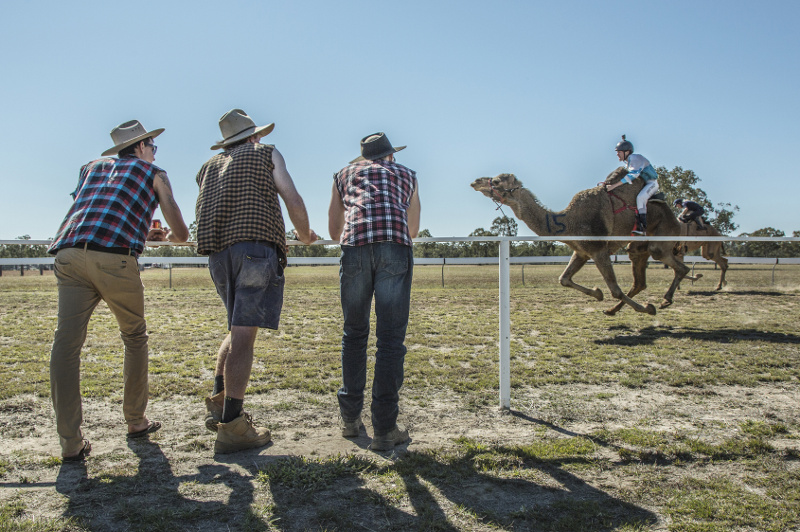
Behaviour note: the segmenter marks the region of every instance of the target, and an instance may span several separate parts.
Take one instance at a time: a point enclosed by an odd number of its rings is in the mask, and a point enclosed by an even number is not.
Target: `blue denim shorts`
[[[256,327],[274,329],[278,328],[283,299],[284,283],[284,275],[275,246],[271,243],[249,241],[237,243],[220,252],[211,254],[209,258],[209,270],[217,291],[224,303],[227,311],[228,327],[235,326]]]

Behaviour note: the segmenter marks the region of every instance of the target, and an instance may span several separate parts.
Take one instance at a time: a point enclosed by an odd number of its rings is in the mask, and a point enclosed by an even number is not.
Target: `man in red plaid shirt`
[[[408,323],[413,266],[412,238],[416,237],[419,229],[420,204],[415,172],[394,161],[394,153],[406,147],[394,148],[384,133],[376,133],[361,140],[361,156],[335,174],[329,213],[329,231],[332,239],[338,239],[342,249],[340,272],[341,301],[344,321],[342,345],[342,365],[343,385],[338,394],[344,437],[358,437],[363,424],[361,419],[366,381],[367,344],[369,335],[370,313],[373,295],[375,299],[377,347],[371,406],[372,422],[374,434],[370,449],[380,451],[390,450],[409,439],[408,430],[397,424],[399,393],[404,378],[405,336]]]

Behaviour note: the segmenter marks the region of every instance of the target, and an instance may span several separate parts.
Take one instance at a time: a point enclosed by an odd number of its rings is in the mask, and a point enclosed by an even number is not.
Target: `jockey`
[[[637,196],[637,225],[631,233],[635,235],[642,235],[646,234],[647,219],[646,221],[647,202],[651,196],[658,192],[657,173],[648,160],[640,154],[635,154],[633,144],[622,134],[622,141],[618,143],[615,148],[619,161],[623,162],[628,173],[622,180],[615,184],[607,187],[609,191],[625,183],[631,184],[634,178],[641,177],[646,183]]]
[[[681,198],[679,198],[674,201],[673,205],[683,209],[678,218],[680,222],[687,223],[695,222],[700,230],[705,230],[706,228],[702,220],[702,215],[704,214],[704,210],[702,206],[695,202]]]

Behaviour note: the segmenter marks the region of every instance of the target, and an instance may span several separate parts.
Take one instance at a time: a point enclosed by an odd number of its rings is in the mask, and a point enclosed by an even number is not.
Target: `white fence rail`
[[[567,262],[570,257],[510,257],[510,241],[553,241],[560,242],[586,240],[629,242],[637,240],[662,241],[676,241],[675,237],[453,237],[445,238],[415,238],[414,243],[439,242],[499,242],[499,257],[447,258],[415,258],[415,264],[499,264],[499,402],[502,409],[510,409],[510,264],[527,264]],[[703,242],[716,241],[729,242],[733,241],[744,242],[766,241],[783,242],[800,242],[800,238],[794,237],[682,237],[679,241],[696,241]],[[207,257],[139,257],[139,264],[207,264]],[[800,264],[800,258],[762,258],[728,257],[729,263],[742,264]],[[289,264],[310,265],[339,264],[339,257],[289,257]],[[0,259],[0,265],[53,265],[54,257],[38,258]],[[50,245],[50,240],[18,240],[0,240],[0,245]],[[685,256],[684,261],[694,263],[711,262],[696,256]],[[319,245],[338,245],[338,242],[322,240],[315,243]],[[619,263],[628,259],[625,255],[615,255],[614,260]],[[153,242],[147,244],[152,246],[174,245],[168,242]],[[290,242],[290,245],[304,245],[299,242]]]

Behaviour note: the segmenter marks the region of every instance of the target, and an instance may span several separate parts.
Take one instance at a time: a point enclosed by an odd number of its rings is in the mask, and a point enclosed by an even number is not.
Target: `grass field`
[[[337,267],[294,267],[287,270],[286,294],[280,330],[260,333],[246,408],[273,431],[274,443],[267,449],[214,458],[213,435],[202,428],[203,398],[211,391],[215,353],[225,332],[224,311],[204,269],[151,270],[143,272],[150,336],[151,416],[165,421],[165,428],[148,442],[126,444],[121,416],[121,341],[112,316],[102,303],[93,317],[82,357],[85,431],[95,448],[86,465],[61,464],[49,400],[48,354],[56,321],[57,295],[53,275],[0,276],[0,438],[0,530],[575,530],[776,531],[800,529],[800,267],[732,266],[725,290],[714,292],[718,271],[697,267],[707,277],[676,292],[674,305],[650,317],[626,308],[614,318],[602,314],[614,301],[597,302],[556,283],[563,265],[525,267],[512,267],[511,413],[498,409],[498,268],[466,266],[416,268],[400,418],[411,430],[412,444],[389,456],[366,451],[369,440],[352,442],[338,436],[335,391],[339,386],[340,317]],[[648,271],[648,289],[635,299],[658,304],[672,273],[654,265]],[[597,271],[587,265],[576,281],[605,288]],[[616,268],[623,287],[631,284],[628,265]]]

